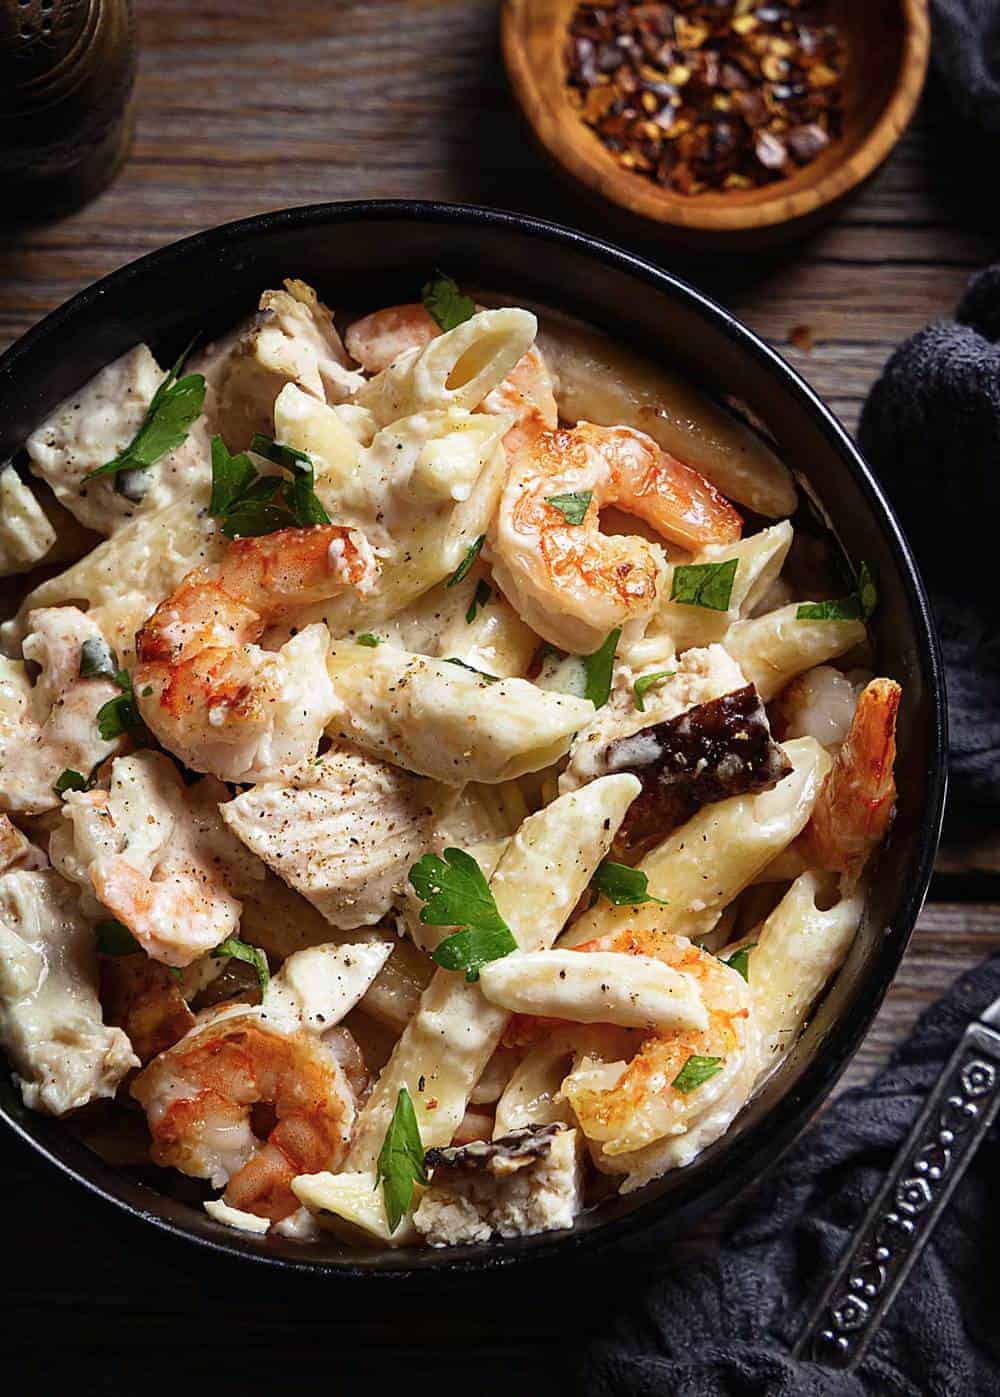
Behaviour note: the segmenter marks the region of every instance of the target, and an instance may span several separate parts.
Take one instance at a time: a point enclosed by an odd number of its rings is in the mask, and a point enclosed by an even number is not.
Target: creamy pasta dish
[[[43,422],[0,476],[0,559],[10,603],[0,637],[0,1039],[26,1107],[57,1116],[112,1161],[201,1206],[222,1226],[309,1240],[328,1228],[354,1244],[451,1246],[570,1227],[579,1212],[686,1166],[721,1136],[788,1052],[850,946],[862,916],[866,870],[893,817],[897,683],[873,675],[866,626],[877,596],[864,563],[847,572],[764,434],[660,367],[561,315],[470,296],[438,273],[416,303],[336,318],[302,281],[264,292],[252,318],[165,369],[144,343],[109,365]]]

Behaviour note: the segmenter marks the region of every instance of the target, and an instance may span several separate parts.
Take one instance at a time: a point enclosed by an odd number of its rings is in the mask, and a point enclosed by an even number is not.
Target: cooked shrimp
[[[153,1141],[152,1158],[157,1163],[226,1187],[223,1197],[226,1204],[276,1222],[292,1214],[299,1205],[289,1186],[296,1175],[337,1169],[343,1158],[355,1114],[354,1094],[334,1054],[315,1036],[303,1030],[281,1032],[266,1025],[248,1006],[218,1010],[167,1052],[154,1059],[132,1083],[131,1093],[145,1108]]]
[[[641,1165],[634,1153],[661,1140],[683,1137],[682,1153],[673,1163],[685,1163],[726,1129],[749,1095],[756,1068],[756,1038],[750,1016],[750,988],[738,972],[683,937],[670,934],[624,932],[584,944],[579,950],[614,950],[654,956],[695,980],[709,1019],[705,1030],[654,1031],[642,1035],[636,1052],[627,1063],[586,1055],[563,1082],[562,1095],[568,1100],[585,1135],[600,1147],[595,1156],[598,1167],[608,1172],[632,1174]],[[717,1070],[701,1084],[684,1090],[675,1083],[690,1060],[709,1058]]]
[[[110,789],[68,793],[63,806],[64,823],[50,837],[50,858],[63,877],[83,888],[90,903],[95,895],[101,905],[87,906],[93,915],[106,915],[104,908],[127,927],[151,957],[169,965],[183,968],[237,930],[242,905],[229,890],[229,864],[219,859],[217,845],[220,834],[240,849],[218,819],[210,829],[189,809],[190,795],[173,763],[162,753],[147,752],[113,761]]]
[[[422,348],[442,332],[422,304],[413,303],[383,308],[354,323],[346,333],[345,343],[349,353],[370,375],[380,373],[406,350]],[[486,396],[481,409],[492,414],[513,412],[517,423],[537,420],[539,426],[555,427],[558,418],[552,380],[539,348],[533,346],[523,356],[499,386]]]
[[[843,874],[847,888],[856,883],[869,856],[884,838],[893,814],[896,792],[894,773],[896,720],[901,694],[900,686],[893,679],[875,678],[862,691],[847,735],[822,788],[799,844],[807,865]]]
[[[437,324],[421,303],[410,303],[380,309],[354,322],[346,332],[344,342],[350,356],[359,363],[367,373],[374,375],[382,371],[408,349],[422,348],[441,332]]]
[[[582,422],[572,429],[539,430],[530,421],[525,429],[514,428],[504,440],[511,468],[490,537],[495,580],[521,615],[545,640],[576,653],[592,653],[614,627],[651,615],[660,600],[666,562],[662,548],[638,536],[604,535],[599,530],[599,510],[612,504],[644,520],[667,539],[689,548],[732,541],[741,534],[741,517],[699,473],[672,458],[642,433],[626,427],[604,428]],[[587,508],[581,523],[572,523],[553,500],[572,497]]]
[[[854,713],[860,685],[856,687],[846,675],[829,665],[820,665],[799,675],[788,684],[771,706],[772,727],[781,741],[811,735],[830,751],[839,748],[847,736]]]
[[[312,757],[335,705],[325,663],[328,633],[322,623],[308,625],[277,651],[265,651],[255,644],[269,625],[303,604],[325,600],[352,586],[364,591],[374,580],[377,568],[365,538],[356,531],[333,524],[289,529],[232,543],[220,563],[193,571],[159,607],[138,633],[134,685],[144,720],[163,744],[189,766],[231,781],[257,781],[274,776],[284,767]]]

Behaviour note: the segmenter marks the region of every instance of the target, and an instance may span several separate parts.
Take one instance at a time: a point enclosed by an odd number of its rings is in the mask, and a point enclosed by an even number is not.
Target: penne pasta
[[[543,692],[525,680],[515,678],[490,681],[460,665],[410,654],[387,645],[370,648],[342,641],[331,648],[328,666],[337,705],[327,730],[333,738],[453,787],[471,781],[488,783],[503,782],[553,763],[568,750],[573,734],[593,716],[593,705],[587,700]]]
[[[567,949],[505,957],[482,967],[479,978],[483,994],[493,1004],[510,1012],[549,1017],[580,1023],[608,1023],[630,1028],[705,1029],[707,1016],[693,981],[678,970],[648,956],[596,951],[583,955]]]
[[[811,1008],[843,962],[860,924],[865,898],[858,892],[824,907],[823,884],[814,872],[799,876],[768,918],[746,938],[748,943],[755,943],[748,960],[748,976],[760,1040],[759,1082],[769,1075],[793,1045]]]
[[[669,647],[681,651],[693,646],[704,646],[723,640],[732,624],[750,612],[779,575],[792,542],[793,528],[787,520],[733,544],[709,546],[692,555],[685,565],[669,564],[662,595],[665,599],[651,618],[644,634],[623,652],[623,658],[635,669],[658,663]],[[737,564],[726,609],[718,610],[702,605],[686,604],[671,600],[677,567],[725,563],[733,559]]]
[[[774,697],[798,674],[846,653],[866,639],[866,628],[861,620],[799,620],[797,616],[798,604],[793,604],[762,616],[735,622],[726,634],[724,644],[749,681],[755,684],[762,698],[767,701]]]
[[[478,312],[455,328],[430,340],[424,347],[406,350],[388,367],[366,383],[354,400],[372,412],[380,427],[412,414],[453,407],[471,412],[504,379],[533,344],[537,327],[535,315],[513,307]]]

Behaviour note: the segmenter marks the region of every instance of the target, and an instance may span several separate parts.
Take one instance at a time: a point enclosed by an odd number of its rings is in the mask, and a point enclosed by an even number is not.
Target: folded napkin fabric
[[[931,601],[942,643],[949,699],[951,792],[948,811],[968,822],[1000,809],[1000,564],[997,557],[997,529],[1000,518],[1000,263],[973,279],[952,320],[938,321],[910,338],[894,352],[865,404],[859,434],[861,447],[887,492],[914,549]],[[1000,4],[994,6],[1000,36]]]
[[[847,1375],[789,1356],[814,1303],[861,1220],[927,1094],[966,1026],[1000,993],[1000,955],[957,981],[947,996],[924,1014],[911,1036],[871,1084],[845,1093],[807,1134],[739,1213],[717,1257],[668,1271],[589,1349],[580,1386],[590,1397],[980,1397],[1000,1393],[1000,1324],[997,1319],[1000,1273],[1000,1133],[995,1127],[973,1161],[858,1369]]]

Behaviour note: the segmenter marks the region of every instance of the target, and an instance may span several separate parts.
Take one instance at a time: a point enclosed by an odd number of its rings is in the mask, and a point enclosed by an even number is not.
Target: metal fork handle
[[[1000,1033],[978,1022],[970,1024],[936,1083],[836,1271],[810,1315],[792,1355],[845,1371],[859,1362],[934,1229],[953,1192],[1000,1108]]]

